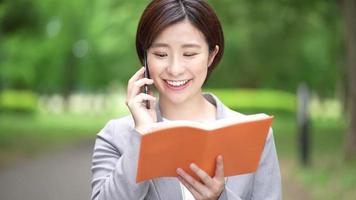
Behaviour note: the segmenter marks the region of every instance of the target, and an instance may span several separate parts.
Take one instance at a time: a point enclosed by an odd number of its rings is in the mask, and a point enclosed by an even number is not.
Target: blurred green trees
[[[138,20],[148,1],[132,1],[104,0],[99,1],[69,0],[58,1],[44,0],[2,0],[0,4],[1,39],[0,54],[0,88],[29,89],[42,93],[61,93],[66,96],[73,91],[98,91],[113,83],[126,83],[129,78],[140,65],[135,52],[134,41]],[[334,95],[336,89],[343,88],[344,66],[344,50],[340,12],[336,1],[324,1],[320,0],[304,1],[283,0],[263,1],[231,0],[209,0],[217,12],[223,25],[226,38],[226,49],[223,61],[206,86],[213,87],[238,87],[283,89],[294,92],[298,83],[302,81],[306,82],[321,95]]]

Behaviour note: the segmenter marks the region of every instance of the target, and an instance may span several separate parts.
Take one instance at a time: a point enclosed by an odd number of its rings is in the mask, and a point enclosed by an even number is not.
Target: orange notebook
[[[198,177],[189,168],[190,163],[194,162],[196,164],[211,176],[213,177],[215,173],[216,157],[221,154],[224,159],[224,176],[230,176],[247,173],[256,172],[260,159],[273,117],[265,114],[257,114],[243,117],[235,117],[218,120],[210,124],[188,121],[179,120],[175,121],[160,122],[153,124],[150,133],[143,135],[141,140],[136,182],[140,182],[146,180],[161,177],[177,177],[176,169],[180,167],[198,180]]]

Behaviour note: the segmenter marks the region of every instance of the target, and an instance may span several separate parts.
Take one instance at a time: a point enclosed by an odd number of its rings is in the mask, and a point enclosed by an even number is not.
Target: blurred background
[[[141,14],[149,0],[60,0],[0,0],[0,187],[1,199],[88,199],[90,194],[90,179],[91,155],[96,135],[108,120],[130,114],[124,103],[127,81],[140,66],[134,46],[136,28]],[[283,199],[356,199],[356,4],[356,0],[208,0],[216,11],[223,26],[226,42],[225,54],[221,63],[212,75],[204,90],[216,94],[229,107],[246,114],[265,112],[275,116],[273,127],[283,180]]]

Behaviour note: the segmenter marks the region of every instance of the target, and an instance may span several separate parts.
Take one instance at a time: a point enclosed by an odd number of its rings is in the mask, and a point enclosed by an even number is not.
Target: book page
[[[217,120],[210,123],[197,122],[195,121],[181,120],[167,121],[154,123],[150,125],[147,126],[148,133],[149,132],[153,132],[158,130],[162,130],[167,128],[180,127],[192,127],[200,129],[209,130],[217,129],[226,126],[239,123],[244,123],[252,121],[261,120],[271,117],[263,113],[259,113],[261,114],[248,115],[236,117],[231,117]]]

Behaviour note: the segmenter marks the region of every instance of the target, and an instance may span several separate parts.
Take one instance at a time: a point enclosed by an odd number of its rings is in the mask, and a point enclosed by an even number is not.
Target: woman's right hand
[[[142,87],[146,84],[150,85],[154,83],[152,79],[144,78],[144,72],[146,68],[142,67],[132,76],[128,82],[127,94],[125,102],[129,109],[133,117],[135,124],[135,128],[139,133],[144,134],[147,130],[148,125],[157,122],[157,115],[155,109],[156,102],[156,98],[151,94],[153,94],[150,90],[150,94],[146,94],[142,92]],[[146,108],[145,100],[149,100],[150,104],[150,109]]]

